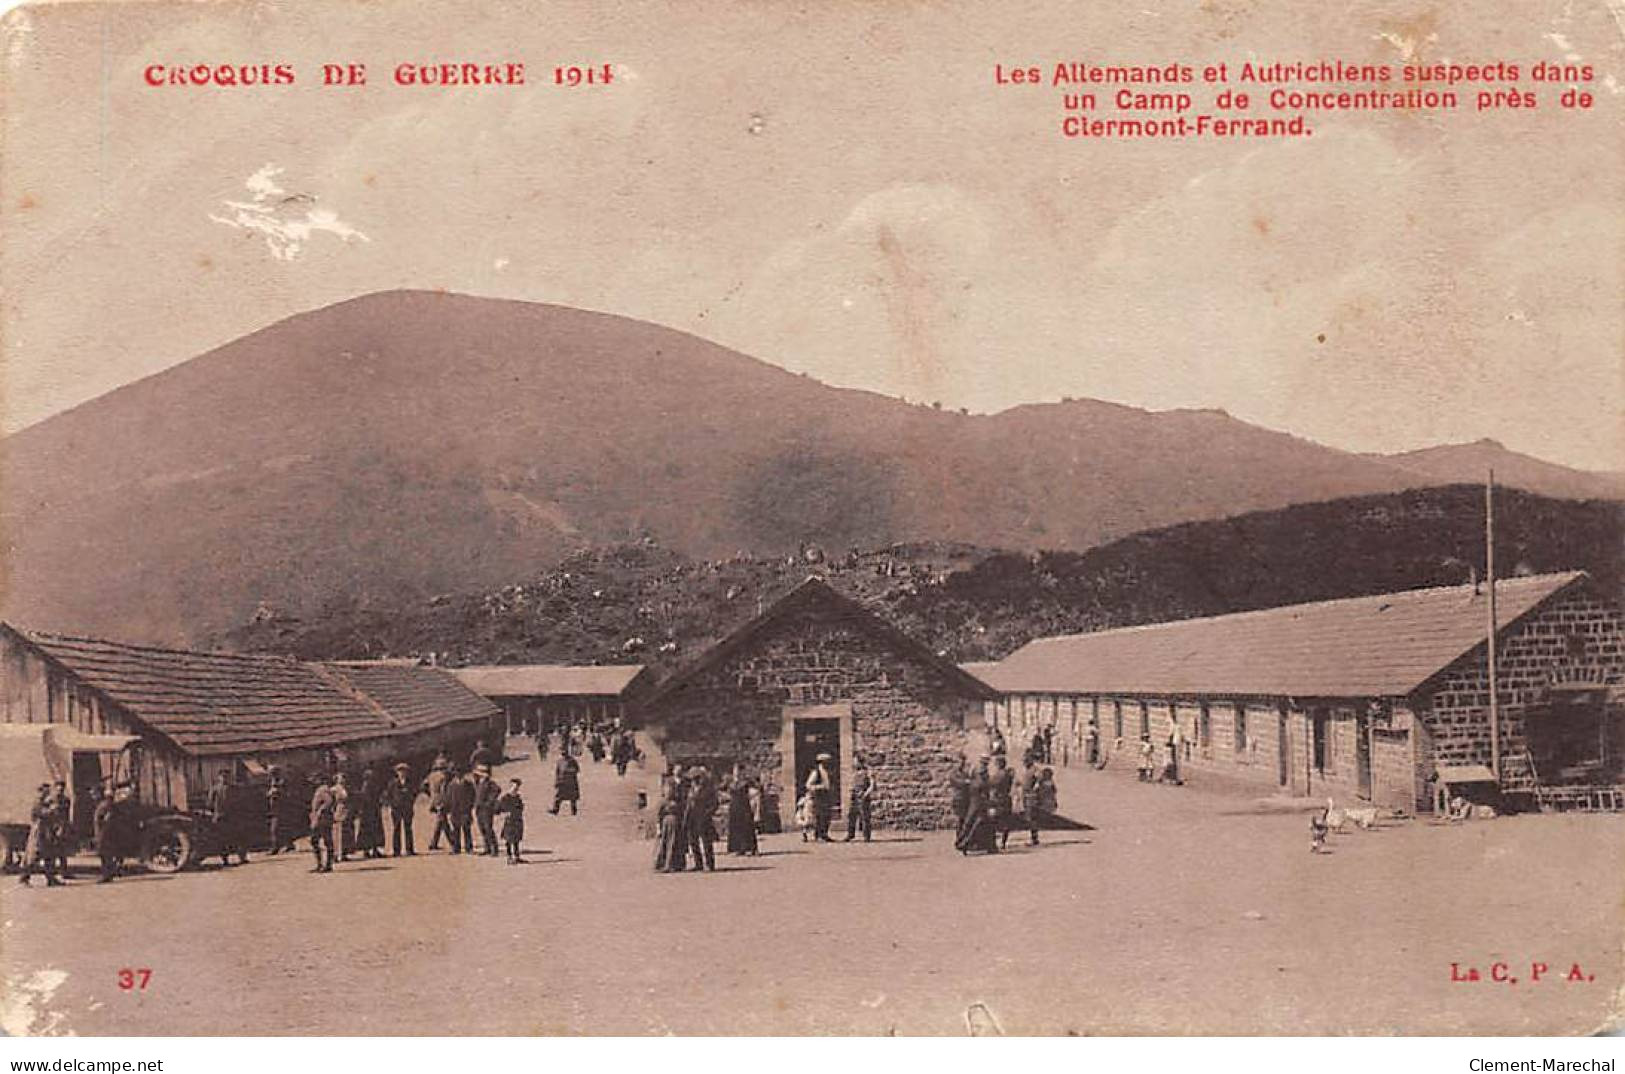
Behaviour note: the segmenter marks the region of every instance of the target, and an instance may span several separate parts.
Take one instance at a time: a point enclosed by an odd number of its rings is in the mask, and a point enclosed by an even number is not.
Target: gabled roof
[[[1487,588],[1460,586],[1415,590],[1034,640],[981,676],[1002,692],[1113,694],[1341,697],[1394,697],[1407,695],[1483,642],[1487,629]],[[1582,571],[1503,580],[1496,587],[1498,623],[1501,630],[1585,576]]]
[[[130,715],[192,754],[218,754],[318,747],[392,734],[389,722],[373,705],[334,686],[315,666],[279,657],[169,650],[93,639],[29,633],[20,635],[86,685],[103,694]]]
[[[534,697],[561,696],[620,697],[645,669],[644,665],[575,666],[565,665],[487,665],[449,669],[462,683],[484,697]]]
[[[377,704],[395,731],[405,733],[456,723],[488,720],[500,717],[500,710],[449,672],[435,667],[390,661],[386,662],[330,662],[324,665],[327,670]]]
[[[500,716],[497,708],[439,669],[404,664],[318,664],[271,656],[166,649],[94,639],[25,632],[3,627],[111,702],[127,715],[194,755],[267,753],[290,749],[320,748],[398,735],[445,724]]]
[[[999,694],[982,681],[914,639],[859,603],[837,592],[820,578],[810,577],[752,619],[725,637],[695,661],[660,683],[642,703],[646,706],[656,704],[698,676],[722,664],[777,624],[800,615],[816,613],[867,632],[878,637],[900,654],[935,671],[964,697],[993,700]]]

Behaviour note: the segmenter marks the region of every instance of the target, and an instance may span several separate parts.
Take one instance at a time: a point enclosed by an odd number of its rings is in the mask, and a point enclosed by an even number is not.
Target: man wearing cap
[[[403,761],[393,766],[394,777],[383,790],[383,802],[391,812],[391,840],[392,856],[401,857],[404,837],[405,855],[415,856],[413,829],[413,817],[417,790],[410,780],[410,765]]]
[[[815,840],[822,842],[830,842],[829,832],[833,811],[833,780],[828,766],[833,760],[832,755],[820,752],[817,756],[815,767],[808,777],[805,788],[813,806],[815,825]]]
[[[310,844],[317,863],[313,872],[324,873],[333,871],[334,847],[333,837],[335,821],[336,799],[325,777],[319,775],[315,777],[316,788],[311,801],[309,814]]]
[[[54,850],[57,873],[61,880],[66,881],[70,875],[67,855],[73,842],[71,815],[71,801],[67,793],[65,780],[58,779],[53,783],[51,800],[53,827],[51,843]]]
[[[501,797],[501,791],[491,777],[489,765],[480,765],[474,771],[474,815],[480,834],[482,846],[481,853],[486,856],[496,856],[498,852],[494,820],[498,801]]]

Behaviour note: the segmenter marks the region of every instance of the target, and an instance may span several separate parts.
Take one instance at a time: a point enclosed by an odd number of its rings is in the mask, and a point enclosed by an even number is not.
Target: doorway
[[[828,753],[833,760],[827,765],[831,778],[831,801],[838,813],[841,805],[841,772],[842,766],[840,724],[839,718],[797,717],[794,721],[794,743],[795,797],[800,797],[814,768],[819,754]]]
[[[1328,767],[1328,712],[1324,709],[1314,709],[1311,714],[1311,762],[1314,773],[1323,777]]]

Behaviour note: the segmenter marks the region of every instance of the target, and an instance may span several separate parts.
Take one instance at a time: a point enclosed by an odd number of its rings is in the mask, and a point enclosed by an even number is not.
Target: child
[[[804,794],[797,799],[794,815],[794,820],[800,830],[802,842],[808,841],[810,834],[814,831],[816,823],[811,796]]]
[[[1142,740],[1140,755],[1140,762],[1138,772],[1139,780],[1143,782],[1153,782],[1155,775],[1155,769],[1154,748],[1149,738],[1145,736]]]
[[[504,817],[501,833],[501,838],[505,846],[508,864],[523,864],[521,847],[524,831],[524,804],[520,791],[522,781],[516,778],[511,780],[509,790],[498,799],[494,812]]]

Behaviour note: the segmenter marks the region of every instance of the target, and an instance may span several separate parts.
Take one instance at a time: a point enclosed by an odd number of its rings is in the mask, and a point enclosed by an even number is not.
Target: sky
[[[756,3],[462,5],[329,3],[80,3],[21,7],[5,15],[0,127],[0,429],[10,432],[287,316],[371,291],[408,286],[565,304],[667,324],[827,382],[984,412],[1073,395],[1151,408],[1207,407],[1348,450],[1389,452],[1486,437],[1569,466],[1625,470],[1625,123],[1625,0],[1534,0],[1516,5],[1209,0],[1199,3]],[[1384,114],[1325,118],[1302,140],[1133,142],[1060,138],[1058,89],[994,84],[994,65],[1317,60],[1591,62],[1593,110]],[[292,63],[294,86],[147,87],[149,63]],[[529,85],[443,89],[390,85],[397,62],[524,62]],[[610,87],[553,87],[554,65],[612,64]],[[367,62],[369,86],[316,86],[321,62]]]

